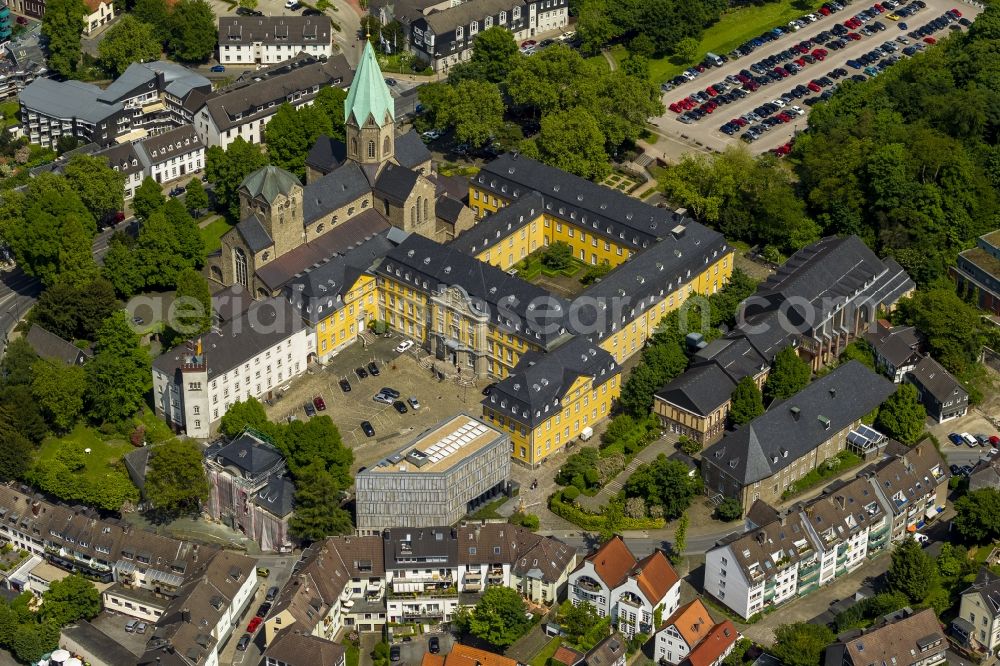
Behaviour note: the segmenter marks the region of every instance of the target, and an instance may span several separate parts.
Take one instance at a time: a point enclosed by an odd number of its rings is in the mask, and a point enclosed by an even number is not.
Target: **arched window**
[[[376,158],[376,143],[373,141],[368,141],[368,158]]]
[[[428,199],[425,198],[423,202],[423,217],[424,221],[429,221],[429,210]]]
[[[383,209],[384,215],[388,216],[389,214],[389,204],[388,200],[383,200]]]
[[[416,208],[415,206],[411,206],[410,216],[411,220],[411,224],[415,225],[416,223]]]
[[[351,151],[352,155],[357,155],[358,151],[358,146],[357,139],[352,137],[351,142]]]
[[[419,195],[416,200],[416,222],[419,223],[422,221],[422,206],[421,208],[422,199]]]
[[[383,156],[387,156],[390,152],[390,138],[386,135],[383,142]]]
[[[236,247],[234,251],[235,279],[237,283],[245,287],[248,287],[248,263],[246,255],[242,248]]]

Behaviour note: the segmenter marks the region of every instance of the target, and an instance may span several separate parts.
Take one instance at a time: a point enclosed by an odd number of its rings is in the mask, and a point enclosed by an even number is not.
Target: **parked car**
[[[380,372],[378,365],[374,362],[370,362],[367,366],[367,369],[371,376],[379,376]]]
[[[948,438],[951,442],[957,446],[961,446],[965,444],[964,438],[960,434],[952,432],[948,434]]]
[[[972,435],[967,432],[960,433],[964,441],[971,447],[979,446],[979,442]]]
[[[242,7],[238,7],[235,12],[237,15],[244,16],[256,17],[263,16],[263,12],[253,9]]]
[[[183,186],[176,186],[169,191],[169,197],[175,197],[180,196],[186,192],[186,188]]]
[[[259,617],[253,617],[247,626],[247,633],[252,634],[259,628],[263,621],[263,619]]]
[[[241,636],[238,642],[236,647],[237,651],[246,651],[252,639],[252,634],[246,633]]]
[[[268,568],[264,567],[257,567],[257,576],[260,578],[265,578],[269,577],[270,572]]]
[[[368,377],[368,373],[364,367],[360,367],[355,368],[355,373],[359,379],[363,379]]]
[[[402,353],[407,351],[414,345],[413,341],[409,340],[405,340],[395,347],[394,351],[398,353]]]
[[[390,662],[399,662],[401,658],[401,648],[397,645],[393,645],[390,649]]]
[[[928,536],[915,531],[912,535],[915,540],[921,544],[926,544],[929,540]]]
[[[128,621],[125,625],[125,631],[129,633],[133,633],[140,621],[136,619],[133,619]]]
[[[433,636],[429,638],[428,645],[428,651],[432,654],[436,654],[440,652],[440,644],[439,637]]]
[[[401,396],[400,392],[390,387],[383,387],[382,387],[379,392],[390,397],[395,400]]]
[[[274,601],[278,594],[280,590],[277,586],[273,586],[268,589],[265,597],[265,601],[270,602]]]
[[[304,410],[307,416],[310,417],[314,416],[316,414],[316,410],[314,406],[311,402],[304,403]]]
[[[351,391],[351,383],[345,378],[339,379],[339,385],[342,391],[346,393]]]
[[[287,9],[298,9],[299,5],[297,0],[286,0],[283,6]]]
[[[303,16],[322,16],[322,11],[312,8],[308,8],[303,11]]]
[[[393,398],[379,391],[373,398],[374,401],[387,405],[391,405],[393,401]]]
[[[411,396],[407,400],[410,406],[414,410],[420,410],[420,403],[416,397]]]
[[[273,605],[269,602],[265,602],[261,604],[255,612],[255,616],[259,618],[266,618],[268,613]]]
[[[372,425],[369,421],[362,421],[360,425],[361,429],[367,437],[372,437],[375,435],[375,431]]]
[[[210,67],[210,71],[214,73],[221,73],[226,71],[226,70],[225,66],[221,65],[217,65]]]
[[[313,400],[313,404],[318,411],[323,411],[327,408],[325,402],[321,396],[316,396]]]
[[[397,400],[392,403],[393,408],[400,414],[407,413],[408,409],[405,403],[401,401]]]

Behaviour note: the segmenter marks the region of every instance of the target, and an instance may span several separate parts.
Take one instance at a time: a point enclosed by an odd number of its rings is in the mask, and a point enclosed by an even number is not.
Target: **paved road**
[[[742,144],[738,135],[727,136],[718,130],[722,124],[782,95],[799,84],[807,84],[814,78],[822,77],[835,68],[844,67],[852,74],[858,73],[846,67],[846,61],[858,57],[886,41],[908,33],[883,15],[879,20],[887,26],[886,30],[850,43],[847,47],[838,51],[831,51],[824,61],[808,65],[798,74],[782,81],[763,86],[743,99],[720,107],[713,113],[690,125],[681,123],[669,108],[664,115],[650,120],[658,131],[669,137],[681,140],[693,147],[720,151],[735,143]],[[694,81],[682,85],[664,94],[663,101],[665,106],[716,83],[766,57],[771,56],[850,18],[873,4],[874,0],[849,4],[844,10],[809,25],[760,48],[748,56],[726,63],[722,68],[710,68]],[[905,20],[910,30],[914,30],[957,5],[964,16],[972,20],[981,10],[955,0],[926,0],[927,7]],[[761,153],[784,144],[807,126],[807,116],[801,116],[793,122],[776,126],[748,147],[753,153]],[[808,111],[799,99],[798,104]],[[946,28],[939,36],[949,32]]]

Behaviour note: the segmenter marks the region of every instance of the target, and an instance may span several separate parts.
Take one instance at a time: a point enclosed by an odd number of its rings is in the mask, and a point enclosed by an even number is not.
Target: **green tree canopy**
[[[1000,490],[989,487],[972,491],[961,497],[954,504],[957,514],[953,521],[954,528],[963,539],[974,544],[986,544],[1000,539]]]
[[[249,397],[244,401],[237,401],[228,408],[220,421],[219,432],[226,437],[231,439],[237,437],[247,426],[261,431],[268,422],[267,416],[262,404],[255,397]]]
[[[498,648],[506,648],[523,635],[530,627],[532,623],[526,616],[526,605],[517,590],[501,586],[489,586],[471,612],[469,618],[469,629],[472,634]]]
[[[771,651],[781,662],[785,666],[816,666],[821,663],[821,659],[824,649],[835,640],[835,635],[825,624],[799,623],[780,625],[775,632],[775,642]]]
[[[102,609],[100,594],[94,584],[79,574],[73,574],[65,578],[51,583],[48,590],[44,593],[40,613],[43,620],[51,622],[57,626],[63,626],[81,619],[93,619]]]
[[[151,214],[161,209],[164,205],[166,200],[162,192],[161,186],[151,177],[147,176],[136,190],[132,200],[132,209],[136,217],[141,221],[147,220]]]
[[[75,283],[59,282],[44,291],[31,312],[31,320],[47,330],[68,340],[95,340],[97,331],[110,314],[119,307],[112,284],[103,278],[99,277],[86,282]]]
[[[885,434],[907,444],[914,444],[925,429],[926,410],[920,402],[918,390],[912,384],[904,383],[880,406],[875,427]]]
[[[581,638],[587,634],[592,628],[600,623],[601,619],[594,605],[588,602],[576,604],[568,604],[564,611],[559,615],[558,620],[559,625],[573,643],[579,643]]]
[[[157,37],[155,25],[143,22],[133,14],[124,14],[108,31],[97,47],[101,65],[112,77],[119,77],[133,62],[150,62],[160,59],[162,44]]]
[[[892,553],[892,563],[886,575],[886,579],[889,590],[903,594],[913,603],[923,602],[938,585],[938,571],[934,560],[924,552],[919,543],[914,538],[908,538],[896,545]]]
[[[103,260],[104,265],[103,274],[105,280],[112,285],[115,292],[125,298],[130,297],[143,288],[145,281],[142,269],[135,255],[135,239],[121,232],[115,232],[109,241],[108,249],[105,254]]]
[[[84,407],[84,398],[87,389],[85,372],[83,366],[67,365],[59,360],[41,359],[35,363],[33,370],[32,393],[43,411],[48,421],[57,432],[67,432],[74,426]]]
[[[286,102],[280,106],[265,128],[265,137],[270,161],[273,165],[286,169],[301,179],[305,177],[305,158],[319,135],[332,135],[332,122],[322,108],[315,105],[303,105],[297,108]]]
[[[341,494],[345,487],[338,484],[333,475],[323,467],[322,462],[318,461],[300,468],[294,473],[295,491],[295,512],[289,522],[289,528],[294,535],[307,541],[316,541],[326,537],[342,534],[351,534],[354,530],[350,514],[341,507]]]
[[[9,342],[0,365],[0,381],[3,387],[31,385],[33,365],[40,358],[24,337],[18,337]]]
[[[543,116],[538,136],[524,141],[521,145],[522,151],[528,156],[560,169],[588,179],[597,180],[603,178],[610,170],[607,153],[604,148],[604,137],[596,120],[586,109],[579,108],[568,111],[559,111]]]
[[[169,19],[170,31],[169,46],[172,56],[179,61],[194,63],[207,61],[215,50],[217,42],[217,30],[215,16],[210,4],[205,0],[178,0],[174,6]]]
[[[227,211],[231,220],[239,220],[239,202],[238,189],[248,174],[268,164],[259,144],[250,144],[241,137],[237,137],[225,150],[217,146],[210,146],[206,152],[206,174],[209,180],[215,187],[215,192],[220,206]]]
[[[199,212],[208,208],[210,204],[209,198],[203,186],[200,178],[192,178],[187,185],[184,200],[184,204],[191,216],[196,216]]]
[[[7,481],[22,479],[29,468],[34,454],[34,447],[32,443],[20,430],[16,423],[15,412],[5,404],[0,403],[0,480]]]
[[[140,346],[138,336],[133,332],[126,312],[118,310],[109,317],[98,333],[95,358],[86,365],[90,414],[98,422],[121,422],[137,413],[145,405],[145,395],[151,386],[151,362],[147,350]]]
[[[984,325],[978,310],[957,296],[950,281],[930,289],[918,291],[913,297],[900,300],[898,318],[902,321],[915,327],[925,335],[931,355],[950,372],[960,375],[977,362],[984,340]]]
[[[42,35],[47,39],[48,67],[63,76],[70,76],[76,71],[81,55],[81,38],[84,25],[84,18],[90,13],[82,0],[55,0],[46,3],[42,24]]]
[[[169,326],[183,336],[190,338],[206,332],[211,329],[213,315],[211,301],[211,294],[207,281],[199,271],[189,268],[178,273],[174,305],[174,316]]]
[[[512,32],[501,26],[494,26],[478,33],[473,40],[473,54],[471,59],[452,68],[449,74],[449,82],[454,84],[466,80],[484,81],[498,84],[503,82],[510,70],[521,56]]]
[[[625,484],[624,490],[626,497],[641,497],[646,500],[647,505],[661,505],[663,509],[663,517],[669,520],[679,517],[690,505],[695,495],[701,491],[701,479],[697,476],[690,476],[688,467],[682,462],[670,459],[662,452],[653,462],[642,465],[629,477]]]
[[[766,381],[763,393],[768,402],[784,400],[799,392],[808,385],[811,375],[811,369],[808,363],[801,359],[794,347],[786,347],[776,354],[773,366]]]
[[[145,490],[149,501],[159,510],[171,515],[178,515],[197,512],[201,503],[207,501],[209,489],[204,467],[201,448],[191,440],[172,439],[165,443],[154,447],[150,453],[146,477]]]
[[[345,128],[344,103],[348,92],[343,89],[335,86],[330,86],[321,89],[314,101],[313,105],[323,110],[331,124],[331,136],[342,141],[345,139]]]
[[[94,219],[99,221],[108,215],[123,210],[125,174],[111,168],[105,159],[82,154],[72,156],[64,168],[64,176]],[[114,30],[122,25],[120,21],[110,30]],[[107,38],[101,42],[101,47],[107,42]],[[130,17],[126,15],[122,21]]]
[[[153,27],[155,39],[161,47],[166,44],[170,35],[170,10],[166,0],[136,0],[131,13],[137,20]]]
[[[742,425],[748,423],[764,413],[763,397],[752,377],[748,376],[741,379],[733,390],[729,415],[730,421],[736,425]]]

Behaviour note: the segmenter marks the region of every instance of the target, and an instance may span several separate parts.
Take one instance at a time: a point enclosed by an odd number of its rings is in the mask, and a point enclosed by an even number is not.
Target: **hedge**
[[[573,505],[563,502],[560,492],[556,492],[549,498],[549,507],[552,512],[586,530],[593,531],[601,531],[605,526],[605,517],[601,515],[588,513]],[[634,518],[624,517],[621,521],[620,530],[639,530],[662,529],[666,524],[664,518]]]

